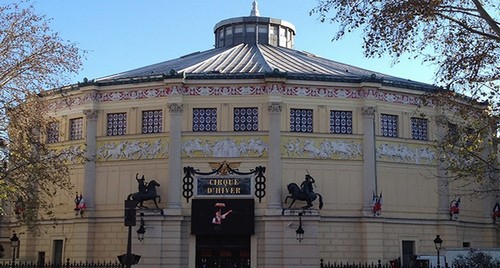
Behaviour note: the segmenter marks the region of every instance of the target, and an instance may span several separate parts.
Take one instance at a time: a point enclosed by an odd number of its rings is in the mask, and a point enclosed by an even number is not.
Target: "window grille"
[[[148,111],[143,111],[142,114],[142,133],[144,134],[157,133],[161,133],[162,131],[162,120],[163,122],[162,110],[150,110]]]
[[[194,108],[193,111],[193,131],[198,132],[204,132],[217,131],[217,109],[215,108]]]
[[[381,114],[381,132],[382,136],[389,137],[398,137],[398,115]]]
[[[305,132],[312,133],[313,131],[313,110],[311,109],[290,109],[290,131],[293,132]]]
[[[78,118],[70,119],[70,140],[76,140],[83,139],[83,117]]]
[[[52,122],[54,123],[50,123],[48,128],[47,131],[47,143],[55,143],[59,142],[59,123],[57,122]]]
[[[419,118],[413,117],[411,119],[411,133],[412,139],[419,140],[428,140],[428,120],[423,118]]]
[[[343,111],[331,110],[330,113],[330,133],[337,134],[352,134],[352,111]]]
[[[257,131],[258,129],[258,108],[254,107],[250,108],[234,108],[234,112],[233,116],[234,118],[233,127],[234,131]]]
[[[107,136],[119,136],[124,135],[126,134],[126,130],[127,118],[126,113],[109,113],[111,114],[107,114]]]

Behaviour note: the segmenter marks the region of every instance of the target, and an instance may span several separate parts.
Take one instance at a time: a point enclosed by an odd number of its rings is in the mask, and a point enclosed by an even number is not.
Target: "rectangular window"
[[[147,111],[143,111],[142,114],[142,133],[144,134],[157,133],[161,133],[162,131],[162,120],[163,122],[162,114],[162,110],[151,110]]]
[[[70,140],[76,140],[83,139],[83,117],[78,118],[70,119]]]
[[[118,136],[125,135],[126,133],[127,117],[126,113],[109,113],[111,114],[107,114],[107,136]]]
[[[293,132],[303,132],[312,133],[313,131],[313,110],[311,109],[290,109],[290,131]]]
[[[352,111],[343,111],[331,110],[330,113],[330,133],[337,134],[352,134]]]
[[[234,115],[233,113],[234,118],[233,127],[234,131],[257,131],[258,129],[258,108],[256,107],[252,107],[250,108],[234,108]]]
[[[382,136],[389,137],[398,137],[398,115],[381,114],[381,132]]]
[[[53,122],[51,123],[50,123],[48,128],[47,131],[47,143],[55,143],[59,142],[59,123],[57,122]]]
[[[193,111],[193,131],[198,132],[213,132],[217,131],[217,109],[215,108],[194,108]]]
[[[458,127],[456,124],[449,122],[447,124],[447,135],[453,143],[453,144],[457,144],[455,143],[458,142],[459,138],[459,134]]]
[[[411,133],[412,139],[419,140],[428,140],[428,120],[423,118],[419,118],[413,117],[411,119]]]

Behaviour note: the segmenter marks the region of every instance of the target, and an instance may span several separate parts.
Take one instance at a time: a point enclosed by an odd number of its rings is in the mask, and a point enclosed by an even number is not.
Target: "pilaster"
[[[376,155],[375,122],[375,118],[376,108],[372,106],[366,106],[361,109],[362,114],[363,134],[363,178],[362,182],[363,188],[363,214],[367,216],[372,214],[371,209],[373,199],[373,191],[378,192],[377,185]]]
[[[84,163],[84,185],[83,194],[88,210],[88,212],[93,213],[95,206],[95,196],[96,188],[95,190],[96,167],[95,156],[96,158],[97,145],[96,141],[97,133],[97,122],[99,111],[97,110],[89,109],[82,112],[85,114],[86,126],[86,133],[85,140],[86,146],[85,157],[89,160]]]
[[[450,193],[449,195],[448,180],[446,174],[445,162],[441,160],[444,158],[443,151],[438,150],[437,155],[437,175],[438,209],[438,218],[445,219],[449,219]],[[446,135],[446,126],[444,125],[446,121],[440,116],[436,116],[436,131],[437,139],[440,139]]]
[[[179,103],[172,103],[168,105],[170,116],[169,156],[169,176],[167,186],[168,184],[167,209],[181,209],[181,183],[182,175],[181,152],[181,146],[182,140],[181,135],[183,106]]]
[[[270,209],[281,209],[282,191],[282,177],[281,146],[281,116],[282,106],[281,102],[273,102],[268,102],[269,124],[269,147],[267,183],[268,184],[267,203],[267,207]]]

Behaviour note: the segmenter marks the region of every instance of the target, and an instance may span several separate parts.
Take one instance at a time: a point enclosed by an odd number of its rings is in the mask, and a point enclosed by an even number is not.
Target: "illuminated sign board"
[[[250,235],[254,234],[254,199],[216,198],[202,198],[200,199],[193,199],[191,215],[191,232],[195,235]]]
[[[251,186],[252,178],[249,176],[201,176],[196,178],[196,187],[198,196],[252,196]]]

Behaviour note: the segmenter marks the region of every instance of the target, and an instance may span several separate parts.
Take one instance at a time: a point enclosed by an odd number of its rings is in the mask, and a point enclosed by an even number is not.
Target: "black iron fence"
[[[350,262],[342,263],[344,262],[337,263],[333,263],[327,262],[326,264],[322,258],[320,261],[320,268],[391,268],[395,267],[393,265],[389,263],[383,264],[379,259],[377,263],[353,263],[348,263]]]
[[[60,264],[46,263],[32,262],[20,261],[16,261],[14,264],[10,261],[4,261],[0,263],[0,268],[14,268],[12,267],[19,268],[120,268],[125,267],[117,261],[113,262],[111,261],[109,262],[78,262],[74,261],[72,262],[68,258],[65,263]]]

